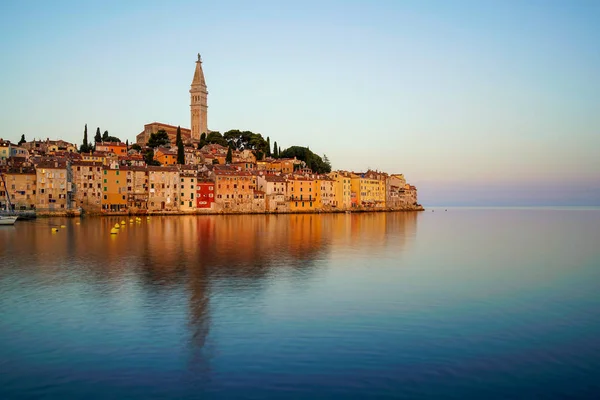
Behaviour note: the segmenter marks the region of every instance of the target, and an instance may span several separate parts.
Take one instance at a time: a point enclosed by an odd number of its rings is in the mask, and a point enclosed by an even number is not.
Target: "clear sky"
[[[209,94],[208,128],[222,132],[232,129],[257,131],[283,147],[300,144],[329,157],[334,168],[358,171],[370,168],[402,173],[417,187],[423,205],[451,204],[555,204],[600,205],[600,1],[482,1],[221,1],[6,1],[0,2],[0,37],[1,137],[17,142],[22,133],[28,138],[63,138],[80,144],[85,123],[92,137],[97,127],[131,143],[146,123],[157,121],[189,127],[189,92],[197,53],[201,53]]]

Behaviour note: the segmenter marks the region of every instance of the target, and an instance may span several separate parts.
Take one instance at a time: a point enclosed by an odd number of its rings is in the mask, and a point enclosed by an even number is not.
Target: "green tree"
[[[83,141],[82,144],[79,149],[80,153],[86,153],[90,151],[91,150],[89,147],[88,141],[87,124],[85,124],[84,131]]]
[[[126,150],[128,153],[129,149],[129,143],[127,139],[126,141]]]
[[[321,157],[314,153],[307,147],[293,146],[280,153],[280,157],[285,158],[291,158],[295,157],[300,160],[305,162],[307,167],[313,171],[317,173],[326,173],[331,172],[331,166],[328,162],[326,163]]]
[[[218,144],[222,146],[226,147],[228,146],[228,142],[223,136],[220,132],[215,131],[211,131],[206,137],[206,144]]]
[[[177,163],[181,165],[185,164],[185,157],[183,140],[182,140],[180,127],[178,125],[176,137],[177,153]]]
[[[266,150],[266,154],[269,158],[271,155],[271,150],[270,137],[267,137],[267,141],[266,141],[267,143]]]
[[[232,162],[232,156],[233,158],[232,152],[232,148],[230,147],[228,147],[228,150],[225,161],[226,161],[227,165],[228,164]]]
[[[275,158],[279,158],[279,153],[277,145],[277,144],[276,140],[274,143],[273,150],[273,157]]]
[[[135,143],[131,145],[131,149],[133,149],[137,151],[141,151],[142,150],[141,146],[136,143]]]
[[[102,136],[102,141],[107,142],[109,137],[109,134],[107,130],[105,130]]]
[[[147,144],[148,147],[155,148],[157,147],[166,145],[170,143],[170,140],[166,131],[164,130],[160,130],[155,133],[151,134]]]
[[[280,145],[278,148],[278,158],[281,158],[281,155],[282,151]]]
[[[100,132],[100,128],[98,126],[96,132],[94,139],[95,143],[101,142],[102,141],[102,137]]]
[[[26,143],[25,135],[23,133],[21,137],[21,138],[18,143],[19,147],[20,146],[24,143]]]
[[[202,133],[200,137],[200,140],[198,144],[198,149],[200,149],[206,145],[206,133]]]
[[[159,166],[162,164],[156,160],[154,160],[154,152],[152,149],[148,149],[144,155],[144,160],[147,165],[152,166]]]

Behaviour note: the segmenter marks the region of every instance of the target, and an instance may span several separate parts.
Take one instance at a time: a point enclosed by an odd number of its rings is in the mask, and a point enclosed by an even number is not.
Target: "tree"
[[[273,157],[275,158],[279,158],[279,153],[277,145],[277,144],[276,140],[274,143],[273,150]]]
[[[82,144],[79,149],[80,153],[86,153],[90,151],[91,149],[88,143],[87,124],[85,124],[84,131],[83,141]]]
[[[300,160],[305,162],[307,167],[317,173],[326,173],[331,172],[331,166],[328,162],[326,163],[321,157],[314,153],[307,147],[293,146],[280,153],[280,157],[285,158],[293,158],[295,157]]]
[[[270,137],[267,137],[267,144],[266,151],[266,155],[270,157],[271,156],[271,152]]]
[[[281,155],[282,151],[280,145],[278,148],[278,158],[281,158]]]
[[[228,147],[228,150],[225,161],[226,161],[227,165],[228,164],[232,162],[232,148],[230,147]]]
[[[133,149],[137,151],[141,151],[142,149],[140,145],[136,143],[135,143],[131,145],[131,149]]]
[[[19,147],[20,146],[24,143],[26,143],[25,135],[23,133],[21,137],[21,138],[18,143]]]
[[[144,160],[147,165],[152,166],[159,166],[162,164],[156,160],[154,160],[154,151],[151,149],[149,149],[144,155]]]
[[[206,133],[203,132],[200,137],[200,140],[198,144],[198,149],[200,149],[206,145]]]
[[[185,164],[185,157],[183,140],[182,140],[180,127],[178,125],[176,137],[177,153],[177,163],[181,165]]]
[[[102,136],[102,141],[107,142],[109,137],[109,134],[107,130],[105,130],[103,135]]]
[[[98,126],[96,132],[94,139],[95,143],[101,142],[102,141],[102,137],[100,132],[100,128]]]
[[[166,145],[170,143],[170,140],[166,131],[164,130],[160,130],[155,133],[152,133],[147,143],[147,146],[153,148]]]
[[[127,139],[126,141],[126,150],[128,153],[129,149],[129,144]]]
[[[213,165],[218,164],[219,164],[219,160],[216,158],[214,158],[212,162]]]
[[[228,146],[228,142],[223,136],[220,132],[215,131],[211,131],[206,137],[206,144],[218,144],[222,146],[226,147]]]

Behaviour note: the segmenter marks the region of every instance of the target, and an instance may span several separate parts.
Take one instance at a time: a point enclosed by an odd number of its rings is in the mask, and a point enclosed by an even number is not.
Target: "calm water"
[[[0,398],[100,398],[416,398],[600,398],[600,210],[516,209],[438,209],[434,212],[350,215],[159,217],[126,226],[118,236],[108,235],[118,218],[70,220],[41,219],[0,228]],[[59,233],[50,233],[52,224],[67,224]]]

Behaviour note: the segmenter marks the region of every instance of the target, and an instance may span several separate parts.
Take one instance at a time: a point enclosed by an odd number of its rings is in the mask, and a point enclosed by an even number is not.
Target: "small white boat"
[[[0,226],[3,225],[14,225],[14,224],[18,217],[16,216],[8,216],[0,215]]]

